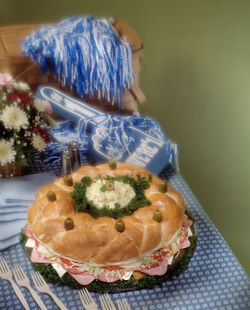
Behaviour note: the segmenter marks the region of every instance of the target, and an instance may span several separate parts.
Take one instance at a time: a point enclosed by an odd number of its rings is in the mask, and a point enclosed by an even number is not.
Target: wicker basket
[[[10,163],[12,164],[8,164],[4,166],[1,166],[0,164],[0,177],[3,178],[9,178],[13,177],[22,176],[25,174],[25,166],[20,166],[19,164],[15,163]]]
[[[42,84],[48,84],[56,87],[74,96],[79,98],[79,96],[68,88],[61,86],[51,73],[48,73],[45,77],[38,67],[36,63],[31,60],[28,56],[20,56],[20,42],[24,39],[32,32],[43,26],[40,24],[35,24],[33,25],[26,25],[14,26],[0,27],[0,72],[8,72],[17,79],[25,80],[30,85],[31,89],[35,92],[38,86]],[[136,33],[125,23],[121,21],[114,22],[114,26],[121,37],[126,37],[132,47],[132,68],[135,79],[131,86],[131,90],[126,90],[125,94],[122,97],[122,101],[123,111],[118,112],[126,112],[130,113],[138,110],[138,103],[144,101],[145,97],[139,86],[139,76],[141,64],[141,60],[143,55],[143,46],[142,42]],[[94,97],[92,98],[87,98],[86,101],[91,104],[105,111],[117,112],[117,108],[116,105],[112,106],[107,100],[98,100]]]

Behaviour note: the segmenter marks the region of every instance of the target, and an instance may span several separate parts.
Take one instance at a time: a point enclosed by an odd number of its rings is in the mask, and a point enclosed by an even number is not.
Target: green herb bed
[[[162,286],[163,283],[172,279],[179,276],[182,272],[186,270],[189,264],[191,258],[195,250],[197,244],[198,238],[197,233],[195,229],[193,224],[191,228],[193,233],[192,237],[189,237],[190,245],[189,247],[180,251],[179,255],[175,258],[173,262],[169,267],[168,271],[164,275],[160,276],[153,276],[145,275],[145,277],[139,280],[135,279],[132,275],[128,281],[120,280],[116,282],[112,283],[107,283],[96,280],[86,286],[81,285],[73,278],[66,272],[61,279],[58,275],[51,265],[52,264],[40,264],[32,263],[34,269],[40,273],[44,278],[48,282],[55,284],[68,285],[74,288],[80,289],[84,287],[91,291],[100,293],[109,292],[113,293],[122,291],[126,291],[142,289],[152,289],[156,286]],[[27,238],[21,231],[20,235],[20,239],[25,249],[28,256],[30,256],[25,247],[25,243]],[[195,221],[190,211],[187,209],[186,214],[195,224]]]
[[[143,178],[139,175],[135,178],[124,176],[120,176],[114,177],[108,176],[104,178],[100,177],[99,178],[109,182],[119,181],[129,185],[133,188],[136,195],[129,203],[128,205],[121,209],[119,204],[116,205],[114,209],[110,209],[107,205],[99,209],[95,207],[94,203],[86,198],[86,192],[87,188],[92,184],[93,180],[88,177],[83,177],[81,181],[74,184],[74,191],[70,194],[74,200],[75,204],[75,212],[85,212],[89,213],[92,217],[97,218],[103,216],[107,216],[111,217],[115,219],[119,219],[127,215],[129,215],[139,208],[142,207],[150,206],[151,202],[145,197],[144,190],[150,187],[149,183],[152,179],[151,174],[147,180],[144,176]],[[106,189],[104,185],[101,189],[101,191],[105,191]]]

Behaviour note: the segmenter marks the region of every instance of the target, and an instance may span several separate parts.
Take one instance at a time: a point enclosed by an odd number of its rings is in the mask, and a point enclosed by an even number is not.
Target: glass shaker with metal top
[[[67,148],[68,149],[64,149],[61,153],[61,174],[62,176],[67,175],[72,173],[72,160],[71,151]]]
[[[71,141],[69,145],[69,148],[71,152],[71,159],[72,171],[73,171],[77,170],[80,166],[80,154],[78,145],[76,141]]]

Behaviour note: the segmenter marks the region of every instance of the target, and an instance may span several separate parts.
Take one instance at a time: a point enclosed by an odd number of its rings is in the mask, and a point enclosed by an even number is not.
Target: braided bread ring
[[[35,202],[31,204],[28,210],[28,218],[36,238],[54,252],[61,256],[81,262],[99,265],[104,265],[115,264],[123,262],[133,262],[144,255],[169,244],[181,227],[184,221],[185,203],[181,195],[169,185],[166,193],[159,192],[158,185],[161,179],[147,170],[127,163],[117,163],[117,168],[112,171],[107,163],[94,166],[83,166],[74,173],[72,175],[73,182],[79,182],[83,176],[88,176],[93,180],[99,175],[104,177],[109,176],[122,176],[127,175],[131,177],[135,177],[139,175],[148,179],[149,175],[152,174],[152,180],[149,188],[145,190],[145,195],[151,202],[151,206],[142,207],[137,209],[132,215],[123,217],[126,229],[121,233],[115,229],[115,219],[105,216],[94,219],[88,213],[82,212],[74,213],[74,202],[70,193],[74,190],[73,186],[66,186],[62,178],[57,179],[55,183],[44,186],[37,192]],[[71,217],[74,222],[74,228],[71,230],[65,230],[64,224],[66,217]],[[160,210],[163,217],[160,223],[152,219],[155,210]],[[47,195],[48,190],[56,193],[57,200],[52,202],[48,200]]]

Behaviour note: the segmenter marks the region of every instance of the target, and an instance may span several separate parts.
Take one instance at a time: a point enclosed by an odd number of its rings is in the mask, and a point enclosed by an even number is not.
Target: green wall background
[[[48,0],[38,1],[0,0],[0,25],[4,25],[58,21],[69,16],[90,14],[101,17],[113,17],[126,21],[139,35],[144,42],[145,52],[142,67],[140,84],[147,97],[147,101],[141,106],[141,112],[155,118],[165,130],[167,136],[181,145],[180,163],[181,171],[194,193],[245,269],[250,275],[250,193],[250,145],[249,141],[250,123],[250,1],[210,0],[176,0],[154,1],[128,0],[96,1],[76,0],[66,1]]]

